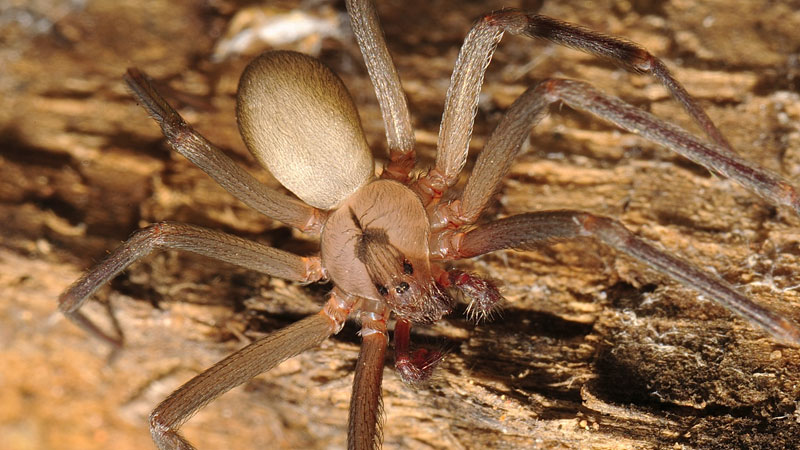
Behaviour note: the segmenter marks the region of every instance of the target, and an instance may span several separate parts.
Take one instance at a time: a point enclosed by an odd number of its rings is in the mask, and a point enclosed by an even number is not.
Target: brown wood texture
[[[125,67],[136,65],[155,77],[166,97],[207,137],[270,186],[280,187],[244,150],[234,118],[234,88],[249,56],[213,64],[208,57],[233,15],[249,1],[99,1],[15,2],[0,13],[0,335],[0,436],[7,449],[150,449],[147,415],[172,389],[250,340],[318,310],[328,287],[295,285],[199,257],[169,252],[152,255],[116,279],[86,309],[101,322],[110,310],[126,334],[126,347],[116,356],[56,313],[56,296],[84,271],[139,227],[158,220],[177,220],[212,227],[299,253],[313,253],[317,243],[245,208],[180,156],[171,154],[157,128],[122,85]],[[504,252],[457,264],[500,281],[507,302],[500,318],[476,326],[457,314],[434,327],[414,329],[414,343],[448,351],[432,382],[418,387],[404,386],[390,367],[384,375],[385,448],[443,449],[514,448],[579,449],[796,448],[800,431],[800,352],[779,346],[717,306],[597,244],[580,242],[558,244],[527,253]],[[757,300],[799,321],[800,218],[677,156],[583,114],[557,108],[535,131],[489,214],[498,216],[540,209],[574,208],[616,217],[639,234],[731,281]],[[795,2],[602,0],[597,2],[543,1],[540,12],[638,42],[663,59],[745,157],[795,180],[800,170],[800,4]],[[182,427],[198,448],[342,448],[345,444],[347,409],[359,340],[351,323],[337,337],[220,398]],[[431,165],[445,88],[459,47],[474,18],[505,5],[536,9],[542,1],[394,1],[378,2],[388,40],[410,99],[422,165]],[[679,106],[652,79],[624,72],[608,62],[542,42],[507,35],[493,61],[482,96],[471,149],[477,154],[504,109],[534,80],[554,75],[584,80],[694,131]],[[383,159],[383,133],[375,98],[351,35],[323,40],[321,58],[338,72],[354,94],[374,153]]]

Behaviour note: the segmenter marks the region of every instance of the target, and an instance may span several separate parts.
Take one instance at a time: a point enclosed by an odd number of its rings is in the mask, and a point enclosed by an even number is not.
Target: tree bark
[[[147,415],[171,390],[250,340],[318,311],[330,286],[301,286],[190,255],[169,252],[150,256],[117,278],[84,309],[108,327],[109,311],[125,333],[126,347],[116,355],[56,314],[58,294],[138,227],[160,220],[175,220],[216,228],[300,254],[315,253],[318,243],[246,208],[165,145],[158,128],[124,89],[121,76],[127,66],[138,66],[152,75],[165,95],[199,131],[271,187],[281,186],[249,156],[239,137],[234,115],[234,88],[249,56],[211,63],[212,48],[241,6],[231,2],[153,1],[145,4],[124,0],[23,7],[38,26],[15,22],[1,29],[4,73],[0,83],[0,267],[0,430],[5,448],[134,449],[151,447]],[[414,329],[414,343],[447,351],[447,356],[429,383],[414,388],[402,384],[388,362],[384,380],[384,448],[795,448],[800,431],[800,353],[775,343],[714,304],[596,243],[566,242],[529,252],[501,252],[457,265],[498,280],[507,301],[499,318],[476,326],[457,313],[436,326]],[[579,209],[618,218],[639,235],[724,277],[759,302],[800,321],[798,225],[796,213],[774,206],[672,153],[568,108],[553,108],[553,114],[534,130],[487,218],[543,209]],[[800,45],[800,10],[786,2],[765,7],[759,1],[608,1],[579,4],[545,1],[539,12],[638,42],[663,59],[691,94],[698,98],[741,155],[791,179],[800,171],[800,75],[796,53]],[[181,429],[200,448],[341,448],[345,445],[348,402],[359,342],[356,325],[350,323],[338,336],[213,402]],[[479,14],[506,6],[537,8],[536,1],[432,2],[394,0],[378,4],[389,45],[410,100],[422,167],[431,166],[445,91],[460,42]],[[505,108],[535,80],[555,76],[580,79],[696,132],[681,109],[656,82],[576,51],[507,35],[488,72],[470,149],[477,154]],[[355,98],[376,157],[386,159],[379,110],[355,43],[344,26],[339,37],[324,38],[320,57],[341,75]],[[297,8],[299,2],[284,1],[280,7]]]

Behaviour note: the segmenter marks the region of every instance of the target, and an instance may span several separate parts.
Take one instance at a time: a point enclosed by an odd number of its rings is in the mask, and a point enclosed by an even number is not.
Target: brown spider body
[[[340,79],[329,69],[313,58],[295,52],[269,52],[254,60],[243,74],[238,92],[238,117],[244,140],[252,154],[269,169],[278,180],[309,205],[328,211],[323,220],[320,257],[327,274],[337,287],[348,294],[379,302],[385,301],[400,316],[416,322],[430,323],[439,320],[450,308],[449,296],[432,279],[428,246],[430,222],[421,199],[408,188],[392,180],[374,180],[373,162],[353,101]]]
[[[437,321],[451,309],[449,295],[436,285],[432,275],[428,242],[430,231],[429,221],[419,197],[406,187],[392,180],[376,180],[363,187],[330,215],[323,230],[321,241],[321,257],[323,265],[334,284],[347,292],[377,301],[384,301],[400,316],[419,323],[431,323]]]
[[[739,158],[708,117],[659,60],[637,45],[548,18],[515,10],[501,10],[481,17],[468,35],[456,63],[446,101],[434,167],[416,180],[409,176],[416,157],[408,107],[370,1],[351,0],[347,8],[381,107],[386,128],[389,161],[378,176],[353,102],[338,76],[313,58],[290,52],[269,52],[254,60],[242,76],[237,97],[238,124],[248,149],[296,198],[266,188],[191,128],[137,69],[130,69],[125,80],[148,111],[155,117],[173,147],[202,169],[238,199],[261,213],[321,238],[320,254],[304,257],[219,232],[189,225],[162,223],[141,230],[67,290],[61,297],[60,308],[80,326],[118,347],[122,339],[100,330],[78,310],[97,288],[139,258],[158,248],[182,249],[298,282],[333,281],[334,287],[321,311],[248,345],[189,381],[161,403],[151,415],[151,433],[160,449],[193,448],[177,431],[195,412],[221,394],[338,333],[352,312],[361,320],[362,349],[357,363],[351,400],[348,440],[351,449],[375,448],[381,445],[381,381],[389,338],[387,324],[392,313],[398,318],[395,333],[396,366],[405,381],[425,381],[442,356],[436,352],[410,351],[408,341],[411,323],[428,324],[439,320],[455,306],[448,290],[459,291],[471,301],[467,311],[478,317],[489,315],[501,299],[496,287],[486,279],[444,266],[447,261],[468,258],[506,248],[528,250],[557,240],[592,238],[682,283],[735,312],[783,344],[800,345],[800,328],[791,320],[753,302],[724,280],[647,243],[614,219],[572,210],[537,211],[478,224],[531,128],[546,115],[550,104],[560,102],[590,113],[665,146],[737,182],[773,203],[800,210],[797,191],[778,175]],[[513,103],[487,142],[462,193],[444,197],[455,184],[464,165],[484,72],[504,32],[546,39],[615,60],[632,71],[649,73],[664,84],[708,135],[701,139],[580,82],[552,78],[530,88]]]

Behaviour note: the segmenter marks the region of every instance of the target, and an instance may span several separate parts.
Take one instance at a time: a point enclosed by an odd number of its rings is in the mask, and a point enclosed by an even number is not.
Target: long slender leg
[[[689,115],[704,131],[711,140],[727,150],[732,151],[731,146],[699,104],[671,74],[663,62],[639,45],[621,38],[603,35],[586,28],[541,15],[527,15],[527,21],[521,34],[534,38],[540,38],[615,61],[632,72],[649,74],[656,78],[683,107]]]
[[[513,9],[506,9],[485,15],[473,27],[465,39],[455,65],[447,94],[437,147],[438,151],[435,167],[427,176],[420,179],[418,190],[434,201],[445,190],[457,181],[458,176],[465,163],[480,91],[485,71],[504,32],[544,39],[616,61],[629,70],[639,73],[649,73],[659,80],[684,107],[688,113],[720,148],[722,152],[732,153],[730,145],[696,101],[688,93],[677,80],[672,77],[665,65],[642,47],[622,39],[611,37],[574,25],[543,16],[529,14]]]
[[[347,7],[351,21],[351,25],[362,53],[379,102],[385,127],[390,159],[383,176],[402,182],[406,182],[410,171],[415,163],[414,145],[415,143],[408,105],[396,68],[389,53],[374,4],[371,0],[347,0]]]
[[[531,132],[531,128],[538,124],[546,115],[551,101],[548,97],[545,86],[541,83],[535,87],[530,88],[518,97],[505,113],[502,119],[495,129],[478,157],[474,168],[461,195],[452,201],[439,205],[432,219],[432,226],[436,229],[448,227],[453,228],[466,224],[475,223],[482,211],[486,208],[496,192],[500,188],[502,180],[510,168],[523,142]]]
[[[661,251],[633,234],[619,222],[609,218],[578,211],[545,211],[518,215],[491,222],[468,232],[445,231],[438,242],[447,259],[466,258],[506,248],[529,250],[548,242],[581,237],[592,237],[701,293],[728,309],[740,315],[752,324],[759,327],[784,344],[800,347],[800,327],[792,321],[751,301],[728,283],[684,260]]]
[[[168,222],[163,222],[139,230],[101,262],[72,284],[59,298],[59,309],[70,319],[91,334],[115,345],[119,345],[119,338],[110,337],[100,330],[78,311],[81,306],[96,290],[131,264],[157,249],[172,249],[185,250],[261,272],[291,280],[303,282],[313,282],[325,277],[319,257],[302,257],[235,236],[191,225]]]
[[[776,205],[785,205],[800,213],[800,196],[794,186],[780,176],[740,157],[718,145],[701,140],[687,132],[617,98],[603,93],[586,83],[572,80],[552,79],[544,81],[522,94],[508,110],[490,137],[483,152],[479,155],[474,169],[460,197],[454,201],[439,205],[432,221],[434,228],[454,227],[475,222],[495,193],[529,132],[545,115],[551,103],[562,101],[572,107],[589,112],[620,127],[666,147],[703,166],[735,181],[747,189]]]
[[[571,80],[554,79],[543,82],[551,102],[561,100],[574,108],[590,112],[601,118],[668,148],[705,167],[735,181],[747,189],[776,205],[788,206],[800,214],[800,196],[794,186],[780,176],[740,157],[732,152],[726,152],[723,147],[703,141],[677,126],[667,123],[651,114],[629,105],[617,98],[603,94],[585,83]]]
[[[337,333],[342,326],[355,300],[334,290],[323,311],[299,321],[283,329],[269,335],[245,347],[214,365],[185,384],[157,406],[150,416],[151,435],[160,450],[189,449],[195,448],[177,432],[178,428],[200,409],[216,398],[234,387],[244,383],[261,373],[268,371],[283,361],[318,345],[332,334]]]
[[[350,404],[349,415],[348,448],[352,450],[375,450],[380,449],[383,439],[382,432],[382,407],[381,388],[385,356],[388,343],[386,321],[390,312],[386,306],[382,303],[364,300],[361,307],[361,315],[362,327],[360,333],[362,337],[362,344],[356,367]]]
[[[133,93],[142,105],[159,124],[163,132],[173,149],[188,159],[209,175],[221,186],[235,197],[260,213],[308,233],[318,234],[321,230],[323,212],[302,202],[268,188],[240,167],[235,162],[193,129],[183,119],[154,88],[146,75],[137,69],[130,68],[124,78]]]

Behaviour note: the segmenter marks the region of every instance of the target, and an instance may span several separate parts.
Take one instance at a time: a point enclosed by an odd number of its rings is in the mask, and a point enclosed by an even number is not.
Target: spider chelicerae
[[[303,284],[330,279],[334,286],[323,309],[318,313],[250,344],[188,382],[158,406],[151,416],[151,432],[159,448],[192,448],[177,430],[193,413],[229,389],[316,345],[340,330],[351,314],[360,320],[362,341],[351,399],[348,441],[351,448],[373,448],[381,445],[380,390],[388,341],[387,323],[393,313],[397,320],[393,336],[398,374],[409,383],[425,381],[442,357],[439,352],[409,349],[410,326],[437,322],[454,309],[453,291],[469,300],[468,313],[477,320],[492,314],[502,298],[495,284],[479,275],[448,267],[445,263],[508,248],[525,250],[558,240],[592,237],[720,303],[784,344],[800,344],[800,329],[791,321],[751,301],[725,281],[638,238],[616,220],[581,211],[540,211],[483,222],[478,220],[489,205],[531,129],[549,112],[549,104],[560,102],[588,112],[667,147],[725,177],[729,177],[770,202],[800,210],[797,191],[781,177],[740,158],[698,104],[670,74],[664,64],[637,45],[547,17],[510,9],[487,14],[477,21],[461,48],[447,95],[434,166],[418,178],[411,175],[415,166],[414,139],[407,102],[383,38],[373,5],[365,0],[348,1],[352,26],[374,85],[385,123],[389,161],[377,177],[354,103],[338,76],[316,59],[294,52],[267,52],[253,61],[242,76],[237,97],[237,112],[241,134],[249,150],[296,198],[264,187],[185,123],[178,113],[157,93],[144,73],[132,68],[125,79],[135,95],[159,124],[173,148],[206,172],[235,197],[261,213],[321,239],[320,255],[303,257],[223,233],[191,225],[163,222],[141,230],[75,283],[61,296],[60,307],[75,323],[117,347],[122,338],[102,331],[78,310],[96,289],[134,262],[157,248],[186,250]],[[504,32],[549,40],[611,59],[633,71],[650,74],[661,82],[707,135],[701,139],[576,80],[550,79],[531,87],[514,102],[488,140],[464,188],[458,193],[451,192],[465,163],[484,72]]]

